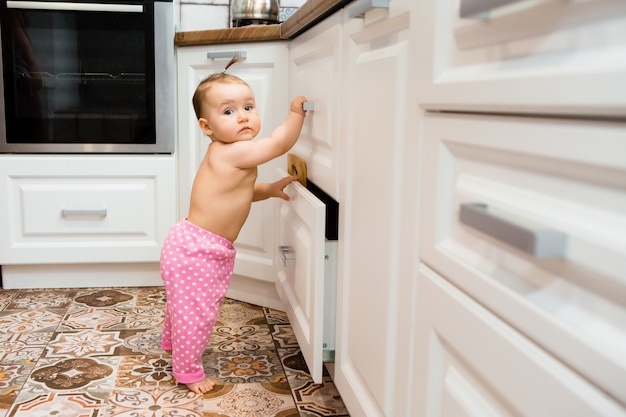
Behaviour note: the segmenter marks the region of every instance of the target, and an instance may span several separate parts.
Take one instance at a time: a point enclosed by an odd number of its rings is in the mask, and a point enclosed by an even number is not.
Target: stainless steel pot
[[[231,0],[231,18],[234,26],[242,26],[246,24],[265,24],[278,23],[279,5],[277,0]]]

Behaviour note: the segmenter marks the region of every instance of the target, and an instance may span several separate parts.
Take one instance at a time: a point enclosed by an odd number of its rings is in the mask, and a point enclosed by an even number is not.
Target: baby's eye
[[[225,115],[229,115],[233,114],[233,110],[229,109],[225,110],[224,113]]]
[[[253,106],[251,105],[247,105],[243,108],[247,111],[249,111],[253,109]]]

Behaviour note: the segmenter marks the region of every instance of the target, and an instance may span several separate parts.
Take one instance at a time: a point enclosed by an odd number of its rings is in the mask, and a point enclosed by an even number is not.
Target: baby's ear
[[[211,137],[212,133],[212,130],[209,125],[206,119],[202,118],[201,117],[198,121],[199,126],[205,135]]]

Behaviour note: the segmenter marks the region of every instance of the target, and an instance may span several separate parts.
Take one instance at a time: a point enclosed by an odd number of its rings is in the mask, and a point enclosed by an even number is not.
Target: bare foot
[[[193,392],[197,394],[202,394],[212,390],[213,388],[216,384],[216,382],[208,379],[209,378],[204,378],[203,380],[198,382],[186,384],[189,389]]]

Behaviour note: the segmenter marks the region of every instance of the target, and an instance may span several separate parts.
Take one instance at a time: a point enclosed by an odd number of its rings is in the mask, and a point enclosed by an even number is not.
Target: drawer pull
[[[311,111],[315,110],[315,103],[312,101],[305,101],[302,106],[303,110],[307,111]]]
[[[514,3],[521,0],[461,0],[460,9],[460,14],[459,12],[461,18],[484,18],[488,12],[498,7],[506,5],[512,3]]]
[[[538,258],[557,258],[566,256],[567,235],[559,231],[543,228],[525,221],[510,218],[502,214],[495,214],[485,203],[463,203],[460,207],[459,218],[460,222],[470,227],[480,231],[498,240],[532,255]]]
[[[107,208],[99,209],[69,209],[63,208],[61,213],[63,217],[85,217],[89,216],[96,217],[107,217]]]
[[[349,18],[363,18],[366,12],[372,9],[377,8],[389,8],[389,0],[357,0],[349,6],[348,11]]]
[[[207,59],[229,59],[233,58],[233,56],[237,55],[242,59],[246,59],[247,55],[246,51],[217,51],[213,52],[208,52],[207,55]]]
[[[284,267],[289,268],[294,268],[296,264],[295,252],[293,250],[291,246],[279,246],[279,250],[282,263],[283,263]]]

